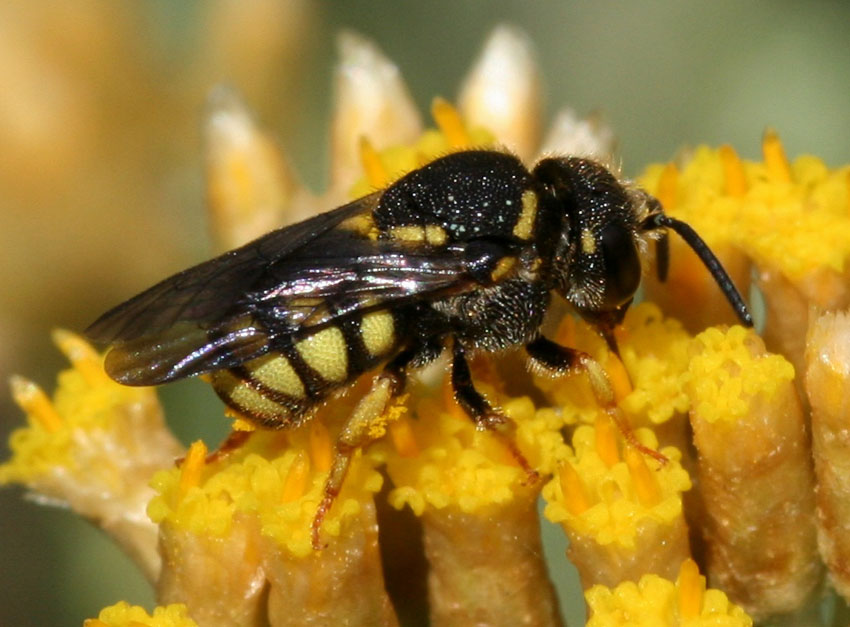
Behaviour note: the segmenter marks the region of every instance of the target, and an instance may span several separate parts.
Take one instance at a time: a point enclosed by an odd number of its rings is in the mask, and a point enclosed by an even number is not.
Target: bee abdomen
[[[284,341],[279,350],[230,369],[217,371],[212,374],[213,387],[225,403],[237,413],[266,428],[284,428],[299,424],[322,401],[331,393],[387,359],[398,348],[398,336],[395,316],[385,309],[359,315],[349,316],[295,341]]]

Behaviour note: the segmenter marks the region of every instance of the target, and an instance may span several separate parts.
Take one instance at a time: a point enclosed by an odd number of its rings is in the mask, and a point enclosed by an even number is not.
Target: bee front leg
[[[527,483],[535,483],[539,476],[519,450],[515,441],[516,424],[509,418],[492,406],[487,400],[474,386],[471,376],[471,372],[462,345],[455,339],[453,343],[452,371],[451,380],[455,398],[458,403],[470,417],[478,428],[487,430],[503,440],[510,452],[527,476]]]
[[[534,363],[547,371],[560,375],[581,371],[587,373],[596,401],[617,426],[628,444],[637,450],[657,460],[664,465],[669,460],[658,451],[645,446],[638,441],[627,418],[617,406],[613,388],[607,374],[600,364],[590,355],[582,351],[562,346],[542,336],[538,336],[535,340],[526,345],[526,351]]]

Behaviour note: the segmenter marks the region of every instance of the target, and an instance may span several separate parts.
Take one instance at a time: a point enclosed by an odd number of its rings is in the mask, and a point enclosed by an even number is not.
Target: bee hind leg
[[[368,445],[375,439],[372,430],[374,423],[386,410],[391,400],[403,391],[405,380],[405,368],[419,357],[419,351],[409,350],[399,355],[385,367],[384,371],[375,378],[370,389],[358,402],[355,408],[344,424],[335,444],[334,455],[330,471],[323,490],[323,496],[315,513],[311,527],[312,546],[314,550],[320,550],[323,546],[320,540],[320,529],[325,517],[330,510],[341,489],[353,455],[356,451]]]

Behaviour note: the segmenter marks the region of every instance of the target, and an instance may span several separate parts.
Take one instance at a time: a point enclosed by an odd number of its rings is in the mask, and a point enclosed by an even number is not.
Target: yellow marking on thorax
[[[363,215],[357,215],[347,219],[340,223],[339,228],[346,230],[352,231],[362,236],[375,241],[379,235],[379,231],[375,223],[371,214],[365,214]]]
[[[395,340],[394,331],[394,323],[392,315],[388,312],[384,311],[379,311],[364,315],[361,322],[360,330],[364,345],[370,356],[375,357],[383,355],[390,351],[393,346]]]
[[[583,229],[581,235],[581,246],[583,253],[588,254],[593,254],[596,250],[596,241],[594,236],[592,232],[588,229]]]
[[[507,275],[516,265],[516,258],[512,257],[505,257],[497,262],[496,266],[491,273],[491,280],[495,282],[499,281]]]
[[[422,242],[437,246],[445,244],[447,237],[445,230],[440,225],[429,225],[424,227],[415,225],[408,225],[390,228],[388,232],[390,238],[401,241],[422,243]]]
[[[425,228],[425,239],[427,243],[438,246],[445,244],[447,237],[445,230],[440,225],[427,225]]]
[[[513,230],[513,234],[520,239],[527,240],[531,238],[535,222],[538,204],[537,195],[531,190],[526,190],[522,196],[522,209],[517,222]]]
[[[305,390],[303,382],[288,360],[285,356],[276,354],[260,358],[247,363],[246,367],[259,382],[272,389],[297,399],[305,398]]]
[[[329,382],[342,382],[346,380],[348,375],[348,363],[346,342],[340,329],[336,327],[328,327],[295,344],[295,348],[308,365]]]

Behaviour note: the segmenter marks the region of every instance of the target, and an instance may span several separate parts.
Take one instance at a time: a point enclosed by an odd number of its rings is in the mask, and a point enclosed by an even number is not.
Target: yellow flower
[[[153,615],[148,614],[144,609],[138,606],[132,606],[122,601],[101,611],[97,619],[87,619],[84,623],[84,627],[197,627],[197,623],[189,617],[187,607],[182,604],[174,604],[164,607],[158,607],[154,609]]]
[[[21,482],[41,494],[67,503],[117,536],[155,584],[159,603],[185,603],[158,609],[152,617],[123,603],[88,624],[306,624],[399,624],[382,572],[381,542],[398,530],[379,526],[376,498],[412,511],[422,523],[432,623],[453,624],[493,621],[558,625],[560,618],[540,543],[536,500],[542,489],[548,518],[561,524],[572,543],[568,554],[579,568],[596,624],[628,625],[635,611],[680,617],[684,624],[748,624],[742,610],[729,604],[724,592],[760,618],[804,607],[822,569],[814,548],[814,483],[797,392],[793,357],[769,354],[756,336],[738,327],[710,329],[694,337],[690,334],[713,314],[718,287],[674,249],[672,288],[663,293],[663,307],[648,303],[633,306],[616,332],[619,356],[587,326],[568,315],[557,321],[556,341],[589,353],[581,370],[558,379],[527,371],[510,356],[472,360],[477,388],[509,418],[504,430],[478,430],[458,406],[439,363],[410,383],[408,392],[356,426],[371,439],[384,442],[354,452],[339,494],[331,494],[325,479],[340,472],[333,443],[371,382],[369,376],[326,404],[307,424],[275,432],[251,431],[239,416],[232,416],[242,444],[210,454],[203,443],[194,443],[177,468],[171,462],[184,453],[164,426],[152,390],[124,388],[105,378],[99,354],[73,335],[59,334],[56,340],[74,363],[51,402],[34,384],[16,378],[14,392],[32,424],[12,437],[13,460],[0,468],[0,480]],[[218,90],[211,99],[205,131],[211,218],[219,247],[233,247],[284,221],[295,221],[389,184],[403,174],[445,153],[472,147],[507,147],[530,164],[540,144],[546,152],[579,153],[610,161],[611,139],[603,128],[562,111],[550,136],[540,142],[539,83],[528,41],[503,27],[495,32],[462,89],[458,108],[439,98],[431,105],[435,128],[426,130],[396,69],[373,44],[351,33],[341,38],[330,189],[319,198],[299,185],[289,163],[232,92]],[[811,158],[789,164],[769,134],[763,164],[743,164],[730,149],[697,149],[687,166],[651,166],[643,182],[669,207],[694,225],[740,276],[756,263],[764,290],[766,266],[818,305],[830,280],[846,287],[845,218],[835,205],[847,194],[846,171],[831,173]],[[707,573],[725,592],[707,591],[690,556],[689,524],[704,536]],[[764,519],[794,521],[795,539],[774,531]],[[775,569],[769,558],[786,549],[790,570]],[[775,215],[801,228],[766,229]],[[702,310],[682,323],[661,312],[687,312]],[[821,251],[812,241],[823,232],[833,250]],[[673,577],[685,559],[677,585],[646,573]],[[724,530],[759,529],[723,538]],[[782,244],[795,246],[794,255],[781,256]]]
[[[70,506],[75,512],[95,522],[112,536],[137,563],[149,579],[154,580],[161,564],[156,548],[156,528],[144,514],[147,502],[153,494],[148,483],[153,472],[171,465],[183,449],[164,424],[161,408],[152,389],[123,387],[107,377],[103,370],[101,356],[81,338],[66,331],[56,331],[54,341],[70,360],[73,367],[59,374],[59,386],[52,400],[35,384],[20,377],[13,378],[12,387],[15,400],[27,414],[28,426],[14,431],[9,441],[14,456],[0,467],[0,483],[20,482],[43,498]]]
[[[586,627],[751,627],[753,622],[743,609],[731,603],[722,591],[714,589],[705,589],[705,578],[700,575],[696,563],[689,559],[682,563],[676,580],[666,579],[653,574],[642,576],[638,582],[626,581],[612,588],[598,585],[585,592],[591,614]]]

